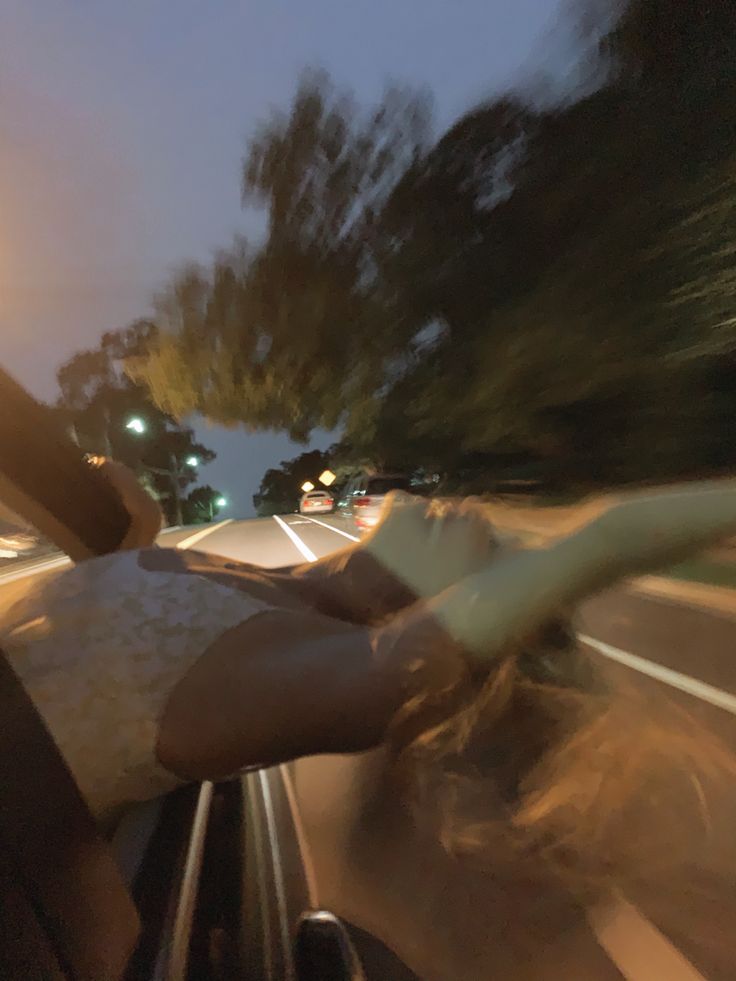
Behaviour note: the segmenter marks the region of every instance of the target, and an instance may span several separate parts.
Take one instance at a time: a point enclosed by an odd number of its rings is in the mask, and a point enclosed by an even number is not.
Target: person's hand
[[[434,596],[487,565],[499,548],[499,542],[480,502],[470,499],[460,502],[430,501],[399,492],[389,494],[379,524],[359,545],[337,552],[316,562],[282,571],[282,587],[295,589],[313,608],[333,617],[361,624],[375,624],[422,599]]]
[[[500,547],[500,543],[480,501],[471,498],[457,502],[428,500],[400,492],[392,492],[388,497],[379,523],[360,546],[392,574],[409,588],[418,599],[436,595],[455,583],[485,567]]]
[[[88,462],[104,476],[118,493],[123,505],[131,517],[131,522],[125,538],[119,547],[122,550],[151,547],[161,530],[163,518],[159,505],[143,487],[133,471],[121,464],[103,457],[89,457]]]

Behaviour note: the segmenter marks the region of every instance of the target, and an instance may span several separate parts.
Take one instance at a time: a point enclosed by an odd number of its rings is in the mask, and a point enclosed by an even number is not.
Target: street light
[[[146,470],[166,477],[170,480],[174,509],[174,516],[177,524],[181,525],[183,520],[182,515],[180,491],[180,482],[183,475],[182,469],[173,452],[169,452],[169,468],[167,469],[147,465]],[[125,424],[126,429],[138,435],[146,434],[147,427],[144,419],[138,416],[133,416]],[[191,455],[184,460],[187,466],[196,467],[199,463],[198,456]]]
[[[314,489],[314,485],[311,481],[307,481],[301,485],[301,490],[306,493]]]
[[[328,469],[326,469],[318,478],[321,483],[325,486],[329,487],[335,480],[336,476],[333,472]]]
[[[215,517],[215,508],[220,509],[226,507],[228,503],[227,499],[223,496],[219,496],[215,499],[210,498],[209,507],[209,511],[210,521],[214,521]]]

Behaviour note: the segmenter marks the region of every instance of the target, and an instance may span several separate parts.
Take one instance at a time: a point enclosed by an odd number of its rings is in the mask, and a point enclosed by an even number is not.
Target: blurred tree
[[[732,258],[736,250],[733,221],[736,103],[736,4],[641,2],[630,3],[600,46],[609,73],[605,85],[581,99],[540,112],[505,98],[474,111],[459,122],[400,184],[385,211],[399,246],[393,255],[405,304],[444,324],[445,336],[426,364],[413,366],[413,384],[403,379],[408,436],[445,442],[449,451],[453,436],[458,454],[488,454],[508,445],[539,460],[548,477],[582,485],[684,476],[736,465],[729,418],[736,407],[732,368],[736,344]]]
[[[146,383],[161,409],[178,417],[196,409],[220,422],[283,429],[301,440],[316,426],[344,426],[343,448],[351,460],[464,474],[469,481],[514,467],[551,485],[593,486],[721,472],[736,465],[730,422],[736,408],[736,272],[736,5],[730,0],[582,0],[574,6],[586,54],[585,86],[561,102],[508,94],[474,108],[429,147],[426,102],[410,93],[391,91],[373,112],[362,113],[321,75],[305,75],[288,114],[275,114],[253,138],[243,169],[243,200],[267,208],[267,240],[257,252],[240,243],[217,258],[211,269],[188,268],[163,293],[152,335],[130,364],[133,377]],[[263,500],[282,501],[276,475]]]
[[[111,456],[134,469],[161,503],[169,523],[182,524],[181,498],[186,488],[196,481],[197,469],[186,461],[195,457],[200,465],[215,459],[215,453],[197,441],[193,429],[178,423],[154,404],[146,388],[130,379],[121,367],[123,359],[140,351],[150,341],[153,330],[150,323],[141,321],[124,330],[105,334],[99,348],[75,354],[57,370],[60,393],[57,410],[65,421],[73,437],[85,451]],[[126,427],[131,419],[140,419],[145,431],[138,433]]]
[[[269,234],[261,249],[252,253],[242,242],[218,257],[210,270],[188,268],[170,285],[159,304],[157,322],[161,332],[147,355],[129,365],[134,377],[146,382],[160,407],[178,416],[195,410],[222,424],[241,422],[260,428],[286,429],[293,438],[304,442],[315,425],[331,429],[353,411],[367,412],[393,364],[397,350],[408,340],[412,327],[391,313],[392,302],[379,273],[383,252],[393,246],[382,238],[381,211],[393,188],[424,149],[429,134],[427,99],[400,89],[389,89],[378,107],[360,114],[350,98],[333,90],[325,75],[310,73],[303,77],[289,114],[275,114],[253,137],[243,168],[243,200],[266,208]]]
[[[223,500],[221,493],[208,485],[203,485],[193,489],[182,503],[183,516],[185,524],[191,524],[211,522],[218,516],[221,510],[221,505],[216,502]]]

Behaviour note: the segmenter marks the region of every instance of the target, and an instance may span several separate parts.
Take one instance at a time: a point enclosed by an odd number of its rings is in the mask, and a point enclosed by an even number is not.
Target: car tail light
[[[360,497],[355,502],[355,507],[362,507],[371,505],[372,502],[370,497]]]
[[[334,502],[333,501],[332,499],[326,499],[324,503],[329,506],[332,506]]]
[[[378,518],[362,518],[356,515],[355,520],[355,525],[361,533],[365,533],[375,526],[378,522]]]

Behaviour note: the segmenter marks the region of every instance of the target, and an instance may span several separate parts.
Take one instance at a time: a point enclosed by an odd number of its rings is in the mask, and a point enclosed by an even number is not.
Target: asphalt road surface
[[[667,891],[645,890],[603,909],[584,910],[552,890],[456,862],[415,830],[385,777],[386,767],[381,751],[359,757],[315,758],[282,768],[295,801],[313,880],[316,902],[381,937],[421,977],[433,981],[479,981],[497,977],[517,981],[605,981],[626,978],[630,981],[732,981],[736,976],[736,854],[736,790],[691,833],[702,840],[702,853],[685,878],[670,883]],[[580,611],[576,622],[583,649],[612,682],[648,696],[654,706],[674,704],[695,715],[736,752],[736,617],[641,593],[633,587],[620,587],[589,601]],[[317,559],[357,540],[354,527],[333,515],[314,519],[294,514],[246,521],[222,521],[209,526],[168,531],[159,538],[163,547],[192,548],[267,567],[278,567]],[[65,560],[56,558],[15,562],[0,569],[0,604],[9,603],[40,576],[54,574]]]

